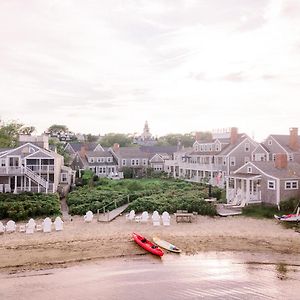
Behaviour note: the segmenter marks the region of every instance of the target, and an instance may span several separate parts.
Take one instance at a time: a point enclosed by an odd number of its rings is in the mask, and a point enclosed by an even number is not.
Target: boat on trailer
[[[160,257],[164,255],[164,252],[156,245],[150,241],[148,240],[144,237],[136,233],[133,233],[133,238],[136,243],[144,249],[149,252],[155,255],[160,256]]]

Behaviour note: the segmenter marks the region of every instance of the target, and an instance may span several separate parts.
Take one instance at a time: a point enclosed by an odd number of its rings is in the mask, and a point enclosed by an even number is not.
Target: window
[[[97,162],[101,162],[101,158],[97,158]]]
[[[250,150],[250,144],[249,143],[245,143],[244,148],[245,152],[249,152]]]
[[[275,190],[276,186],[275,185],[275,181],[273,180],[268,180],[268,189]]]
[[[145,159],[143,159],[143,165],[147,165],[147,160]]]
[[[246,163],[250,161],[250,158],[249,157],[245,157],[244,160],[245,164]]]
[[[252,167],[247,167],[247,173],[252,173]]]
[[[298,189],[298,181],[286,181],[285,184],[285,189]]]
[[[135,160],[133,158],[131,161],[131,165],[134,166],[135,164]]]
[[[203,145],[200,146],[200,151],[203,151]]]
[[[272,140],[268,140],[268,145],[272,145]]]
[[[107,157],[107,162],[112,162],[112,158],[111,157]]]
[[[126,164],[126,160],[124,158],[122,161],[122,165],[125,166]]]
[[[61,173],[61,182],[67,182],[68,176],[67,178],[67,173]]]
[[[137,158],[135,164],[138,165],[139,165],[139,160]]]
[[[5,159],[1,159],[1,167],[5,167],[6,163]]]
[[[272,154],[272,160],[275,161],[276,155],[277,154]]]
[[[89,161],[90,163],[94,163],[94,158],[92,157],[90,157]]]
[[[288,159],[289,161],[293,161],[293,154],[289,154]]]
[[[235,166],[236,161],[235,163],[235,157],[230,157],[230,166]]]

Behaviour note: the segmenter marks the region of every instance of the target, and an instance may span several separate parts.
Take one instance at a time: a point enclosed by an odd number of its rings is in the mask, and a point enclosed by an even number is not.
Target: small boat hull
[[[280,221],[291,222],[300,222],[300,215],[294,214],[288,214],[290,215],[286,215],[280,216],[274,215],[275,218]]]
[[[136,243],[144,249],[149,252],[155,255],[160,256],[160,257],[164,255],[164,252],[158,247],[155,244],[148,240],[144,237],[136,233],[133,233],[133,238]]]
[[[160,247],[172,252],[177,253],[181,253],[181,249],[180,249],[174,245],[164,240],[160,239],[156,237],[153,237],[153,239],[154,243],[158,245]]]

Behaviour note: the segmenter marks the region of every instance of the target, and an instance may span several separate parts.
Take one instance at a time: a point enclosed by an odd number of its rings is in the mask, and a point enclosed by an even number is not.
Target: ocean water
[[[74,300],[85,299],[149,299],[153,300],[168,299],[300,299],[300,267],[296,261],[285,259],[282,263],[279,258],[271,255],[242,253],[237,254],[231,253],[204,253],[190,256],[173,254],[168,254],[161,258],[149,254],[130,258],[121,258],[91,262],[67,268],[25,272],[10,274],[0,273],[0,299],[6,300],[33,299],[45,300],[62,299]]]

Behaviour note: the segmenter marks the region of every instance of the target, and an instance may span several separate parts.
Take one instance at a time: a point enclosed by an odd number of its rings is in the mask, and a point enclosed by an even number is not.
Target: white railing
[[[40,173],[41,172],[47,173],[54,172],[54,165],[28,165],[26,166],[34,172]]]
[[[19,174],[23,174],[23,169],[22,167],[14,166],[11,166],[7,167],[0,167],[0,174],[6,174],[10,175]]]
[[[37,183],[44,187],[44,188],[48,189],[48,185],[49,183],[44,179],[40,176],[36,174],[30,169],[27,167],[25,168],[24,169],[24,174],[33,180]]]

